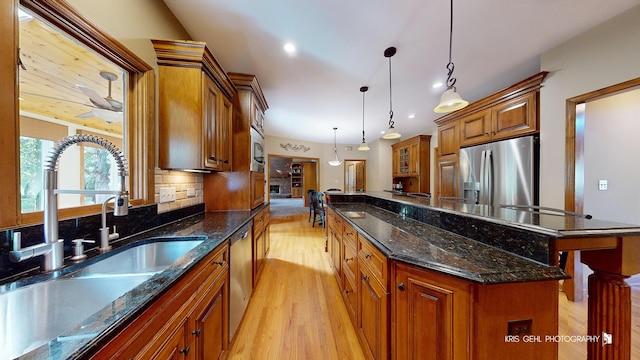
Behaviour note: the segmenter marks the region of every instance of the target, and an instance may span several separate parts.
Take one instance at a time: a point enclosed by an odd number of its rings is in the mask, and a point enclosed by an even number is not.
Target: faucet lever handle
[[[18,251],[22,248],[21,243],[21,232],[14,232],[13,235],[13,249],[14,251]]]

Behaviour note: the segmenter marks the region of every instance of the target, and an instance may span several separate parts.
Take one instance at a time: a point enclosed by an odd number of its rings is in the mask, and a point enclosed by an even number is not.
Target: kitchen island
[[[600,340],[611,335],[613,341],[603,347],[601,341],[587,343],[590,359],[621,358],[630,359],[630,291],[623,279],[640,272],[640,226],[581,218],[462,203],[457,201],[442,201],[421,197],[410,197],[386,192],[355,194],[328,192],[327,197],[331,208],[381,250],[386,249],[389,258],[463,278],[472,265],[458,260],[486,261],[503,276],[512,277],[512,281],[526,281],[532,273],[513,271],[508,266],[502,269],[491,260],[501,258],[494,255],[483,257],[484,246],[477,246],[483,244],[526,259],[530,262],[530,269],[536,269],[541,265],[552,267],[557,264],[558,251],[573,250],[583,250],[582,261],[595,271],[589,281],[589,322],[588,335]],[[394,237],[378,233],[377,240],[369,232],[376,231],[363,220],[347,216],[359,212],[371,217],[381,216],[382,221],[392,225],[400,234],[408,233],[418,238],[425,238],[412,228],[429,226],[470,239],[478,244],[465,254],[464,250],[455,248],[450,252],[446,242],[429,244],[428,249],[440,252],[439,256],[423,264],[415,260],[424,258],[424,252],[417,257],[395,248]],[[486,281],[496,275],[487,268],[480,267],[473,271],[470,280],[475,276]],[[456,265],[454,269],[442,265],[442,258]],[[554,272],[547,268],[543,276],[548,276]]]

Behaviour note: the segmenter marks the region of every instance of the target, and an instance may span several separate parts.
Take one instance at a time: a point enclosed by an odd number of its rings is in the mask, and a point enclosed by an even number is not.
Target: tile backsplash
[[[198,173],[191,173],[180,171],[166,170],[155,168],[155,202],[158,206],[158,213],[162,213],[203,203],[203,175]],[[166,202],[160,203],[160,188],[175,188],[175,201]]]

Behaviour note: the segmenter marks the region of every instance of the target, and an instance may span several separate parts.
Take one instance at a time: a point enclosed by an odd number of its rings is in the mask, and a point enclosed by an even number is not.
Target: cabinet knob
[[[196,336],[197,337],[199,336],[202,330],[200,327],[199,329],[192,331],[192,334]]]
[[[224,261],[218,261],[214,263],[218,264],[219,266],[223,266],[224,265]]]
[[[367,259],[371,258],[371,255],[369,254],[365,254],[365,258]]]
[[[179,350],[180,355],[181,354],[185,354],[183,355],[187,356],[189,351],[190,351],[190,346],[186,346],[188,347]]]
[[[345,290],[345,294],[348,294],[353,291],[349,290]]]
[[[399,289],[397,290],[404,291],[405,291],[405,285],[404,283],[400,283],[401,284],[398,284],[397,288]]]
[[[351,261],[353,259],[351,258],[345,258],[345,262]]]
[[[368,281],[369,280],[369,276],[365,275],[363,275],[363,280]]]

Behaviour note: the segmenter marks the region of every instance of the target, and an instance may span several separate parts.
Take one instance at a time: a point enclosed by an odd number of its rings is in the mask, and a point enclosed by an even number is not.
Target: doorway
[[[640,77],[628,81],[571,98],[566,101],[567,116],[566,121],[565,166],[567,172],[565,180],[565,210],[584,213],[585,191],[585,118],[583,110],[586,103],[601,99],[640,88]],[[580,260],[580,252],[570,252],[565,269],[573,278],[564,281],[562,288],[570,301],[583,301],[584,279],[583,266]]]
[[[344,186],[345,192],[362,192],[366,191],[366,160],[344,160]]]
[[[268,196],[268,201],[272,203],[280,201],[284,201],[289,203],[293,206],[308,207],[308,199],[307,194],[309,190],[318,190],[319,176],[319,158],[294,157],[268,154],[268,167],[267,188],[269,189]]]

